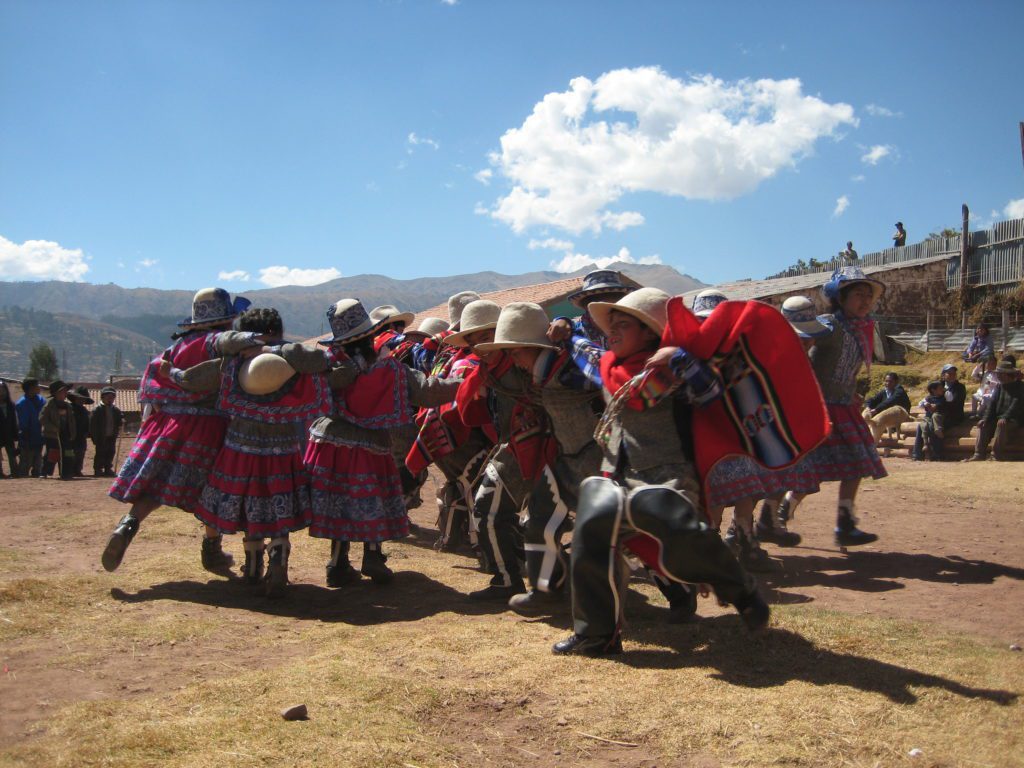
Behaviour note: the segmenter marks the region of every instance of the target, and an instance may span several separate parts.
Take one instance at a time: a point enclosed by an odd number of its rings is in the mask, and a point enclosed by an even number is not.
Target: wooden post
[[[961,329],[967,329],[968,325],[967,326],[967,321],[968,313],[963,310],[961,320]]]
[[[1003,347],[1004,353],[1008,351],[1010,334],[1009,311],[1008,309],[1003,309],[1002,312]]]
[[[966,306],[968,302],[967,292],[968,286],[968,266],[969,244],[969,208],[965,202],[962,206],[962,219],[960,265],[960,282],[961,304],[962,308]]]

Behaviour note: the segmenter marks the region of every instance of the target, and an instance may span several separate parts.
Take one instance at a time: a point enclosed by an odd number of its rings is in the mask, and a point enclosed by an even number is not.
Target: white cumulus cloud
[[[218,274],[218,279],[221,280],[237,282],[246,282],[250,280],[250,274],[244,270],[236,270],[232,271],[220,271]]]
[[[493,175],[493,171],[489,168],[485,168],[474,174],[474,179],[485,185],[489,185]]]
[[[148,269],[154,266],[159,263],[159,260],[155,259],[146,258],[138,261],[137,263],[140,267]]]
[[[650,265],[662,263],[660,256],[656,254],[639,258],[634,258],[627,247],[622,247],[616,255],[608,257],[593,257],[587,254],[567,252],[561,260],[550,262],[550,267],[555,271],[563,273],[573,272],[591,265],[597,268],[604,268],[616,262],[628,264]]]
[[[427,146],[437,151],[440,147],[439,142],[431,138],[418,136],[415,132],[409,132],[407,139],[409,146]]]
[[[779,171],[796,165],[822,137],[833,136],[842,124],[858,124],[851,106],[804,94],[799,79],[724,81],[709,75],[677,80],[655,66],[609,71],[593,81],[583,76],[572,79],[567,91],[547,93],[519,127],[507,130],[500,140],[500,151],[490,154],[491,165],[511,182],[511,190],[494,204],[489,214],[519,232],[535,226],[557,227],[574,233],[608,227],[619,230],[644,223],[640,212],[607,210],[627,193],[648,191],[703,200],[731,199],[750,192]]]
[[[1011,219],[1024,218],[1024,198],[1009,201],[1003,210],[1003,213],[1007,219]]]
[[[575,244],[571,241],[554,238],[547,238],[543,240],[531,239],[527,246],[530,250],[545,249],[565,251],[571,251]]]
[[[849,207],[850,201],[847,195],[841,195],[837,200],[832,215],[834,218],[842,215],[847,209]]]
[[[271,266],[259,270],[259,281],[270,287],[279,287],[289,285],[309,286],[316,285],[341,277],[341,272],[334,268],[312,269],[304,269],[281,266]]]
[[[892,147],[889,145],[873,145],[866,153],[861,156],[861,161],[873,166],[878,164],[880,160],[888,156],[892,153]]]
[[[4,280],[57,280],[78,282],[83,280],[85,273],[89,270],[88,259],[81,249],[67,249],[53,241],[37,240],[28,240],[19,244],[0,236],[0,274]]]

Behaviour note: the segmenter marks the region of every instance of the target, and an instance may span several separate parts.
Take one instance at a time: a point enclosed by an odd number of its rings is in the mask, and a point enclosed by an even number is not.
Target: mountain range
[[[24,376],[32,346],[44,340],[54,347],[59,359],[67,358],[67,370],[60,371],[64,379],[100,380],[110,373],[118,349],[124,374],[140,373],[152,353],[165,347],[178,322],[191,312],[192,291],[151,288],[124,288],[117,285],[45,281],[41,282],[0,282],[0,320],[5,330],[0,336],[0,374],[16,377]],[[367,308],[387,303],[415,312],[444,302],[448,296],[466,289],[481,293],[543,283],[587,273],[592,266],[570,274],[542,270],[514,275],[488,271],[461,275],[400,280],[374,274],[343,277],[315,286],[290,286],[240,291],[256,305],[277,307],[284,319],[286,335],[291,338],[308,338],[326,331],[326,307],[344,297],[358,297]],[[642,284],[658,287],[673,295],[705,286],[702,282],[667,265],[617,264],[610,265]],[[15,308],[34,312],[10,312]]]

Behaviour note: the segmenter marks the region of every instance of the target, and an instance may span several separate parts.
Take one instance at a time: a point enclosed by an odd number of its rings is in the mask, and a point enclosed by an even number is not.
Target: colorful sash
[[[306,423],[331,412],[332,399],[325,374],[296,374],[275,392],[264,395],[254,395],[244,391],[238,381],[238,373],[243,360],[233,356],[223,366],[217,407],[227,414],[274,424]]]

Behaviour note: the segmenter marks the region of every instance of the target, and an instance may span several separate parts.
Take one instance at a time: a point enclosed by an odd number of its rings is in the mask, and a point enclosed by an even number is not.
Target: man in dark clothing
[[[19,440],[20,454],[19,472],[22,477],[32,476],[37,478],[40,474],[42,465],[44,443],[40,419],[40,415],[47,400],[40,395],[40,385],[36,378],[26,378],[22,383],[23,395],[16,404],[16,409],[19,431]]]
[[[864,410],[862,414],[872,432],[876,443],[878,443],[884,431],[898,428],[900,424],[913,420],[909,413],[910,407],[910,400],[905,390],[899,382],[898,374],[891,372],[886,375],[883,388],[877,393],[866,401]]]
[[[996,460],[1001,461],[1006,459],[1005,451],[1013,433],[1019,431],[1024,424],[1024,382],[1018,378],[1015,362],[1003,359],[995,370],[1000,383],[984,411],[981,419],[978,423],[979,431],[974,454],[968,461],[980,461],[986,459],[989,443],[995,438],[993,453]]]
[[[15,406],[6,383],[0,381],[0,450],[6,453],[10,471],[10,477],[18,477],[20,473],[17,460],[18,423]],[[0,478],[5,477],[2,471],[2,457],[0,457]]]
[[[965,385],[958,381],[958,368],[952,364],[943,365],[940,378],[944,382],[945,390],[944,398],[949,405],[941,410],[942,429],[955,426],[963,421],[965,416],[964,409],[967,396],[967,391]]]
[[[894,247],[905,247],[907,234],[905,230],[902,222],[896,222],[896,230],[892,237]]]
[[[83,468],[88,441],[90,422],[90,413],[86,406],[95,403],[90,396],[88,390],[85,386],[81,385],[70,390],[69,395],[75,422],[75,438],[73,443],[74,457],[73,476],[83,476]]]
[[[122,428],[123,418],[122,412],[114,403],[116,392],[112,387],[106,387],[101,392],[101,403],[92,412],[89,424],[89,435],[95,447],[95,453],[93,463],[94,475],[98,477],[106,476],[111,478],[115,474],[113,466],[116,450],[116,442]]]

